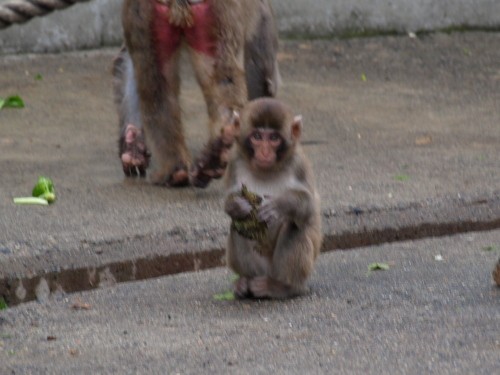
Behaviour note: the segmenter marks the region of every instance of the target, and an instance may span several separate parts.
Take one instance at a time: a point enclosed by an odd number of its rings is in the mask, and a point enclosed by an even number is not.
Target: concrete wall
[[[416,31],[440,29],[451,27],[463,27],[500,28],[500,0],[272,0],[277,18],[280,32],[284,35],[309,36],[320,36],[369,31]],[[0,31],[0,53],[41,52],[89,48],[94,48],[105,45],[115,45],[121,42],[120,8],[122,0],[93,0],[87,3],[78,4],[65,10],[55,12],[51,15],[35,19],[23,25],[16,25]],[[0,0],[0,4],[5,3],[11,0]]]

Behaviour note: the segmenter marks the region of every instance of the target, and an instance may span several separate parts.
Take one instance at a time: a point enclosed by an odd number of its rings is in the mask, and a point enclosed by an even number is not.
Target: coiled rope
[[[4,3],[0,3],[0,30],[8,27],[14,24],[24,23],[35,17],[43,16],[52,12],[55,10],[60,10],[71,6],[77,3],[87,2],[91,0],[12,0]]]

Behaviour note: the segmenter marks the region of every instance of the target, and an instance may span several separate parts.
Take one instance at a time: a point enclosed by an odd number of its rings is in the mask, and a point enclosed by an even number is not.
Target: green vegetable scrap
[[[46,199],[50,203],[54,202],[56,198],[55,191],[53,183],[51,179],[46,177],[40,176],[37,183],[33,189],[31,196]]]
[[[15,95],[5,98],[0,98],[0,109],[5,108],[24,108],[24,102],[21,97],[17,96],[19,95]]]
[[[389,270],[390,266],[388,264],[384,263],[372,263],[368,265],[368,275],[371,271],[384,270],[382,271]]]
[[[250,239],[256,240],[260,243],[266,238],[267,230],[267,224],[258,220],[257,214],[258,208],[262,202],[262,198],[256,194],[249,191],[245,185],[242,185],[241,196],[249,202],[252,207],[250,214],[247,218],[239,220],[233,220],[232,224],[232,228],[238,233],[244,237]]]
[[[234,293],[231,291],[227,291],[227,292],[219,294],[215,294],[213,297],[215,300],[220,301],[230,301],[235,299]]]
[[[35,197],[18,197],[13,199],[14,203],[20,205],[48,205],[49,203],[46,199]]]
[[[397,175],[393,178],[397,181],[404,182],[409,180],[410,178],[410,176],[403,174],[399,174],[401,175]]]
[[[500,247],[495,245],[490,245],[482,248],[484,249],[482,250],[489,252],[499,251],[500,249]]]
[[[368,267],[368,268],[370,271],[379,270],[387,270],[390,268],[388,264],[384,263],[371,263]]]
[[[38,180],[37,184],[33,188],[31,197],[20,197],[14,198],[14,203],[21,205],[47,205],[51,203],[55,202],[56,198],[55,189],[52,180],[49,178],[41,176]]]
[[[0,311],[3,310],[7,309],[8,307],[8,306],[3,297],[0,297]]]

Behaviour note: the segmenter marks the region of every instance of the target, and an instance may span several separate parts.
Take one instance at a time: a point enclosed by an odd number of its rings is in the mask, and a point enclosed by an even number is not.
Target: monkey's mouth
[[[254,163],[255,167],[256,167],[259,169],[267,170],[272,168],[274,166],[275,162],[275,160],[273,159],[270,159],[266,160],[255,160]]]

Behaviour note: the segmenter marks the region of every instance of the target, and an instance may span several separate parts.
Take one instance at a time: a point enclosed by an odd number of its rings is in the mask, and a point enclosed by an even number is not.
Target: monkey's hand
[[[267,198],[269,199],[264,199],[263,203],[259,206],[257,216],[258,220],[266,223],[268,227],[277,222],[281,222],[284,218],[284,216],[279,207],[279,199],[271,199]]]
[[[306,191],[290,189],[282,195],[277,197],[265,200],[259,208],[258,213],[258,219],[265,222],[269,226],[275,223],[282,223],[285,221],[289,221],[294,223],[300,227],[306,223],[311,217],[313,213],[313,204],[311,195]]]
[[[252,206],[246,199],[241,196],[237,194],[232,194],[228,196],[225,205],[225,211],[231,218],[236,220],[241,219],[247,218],[250,214],[252,210]]]

